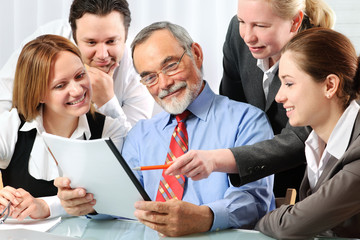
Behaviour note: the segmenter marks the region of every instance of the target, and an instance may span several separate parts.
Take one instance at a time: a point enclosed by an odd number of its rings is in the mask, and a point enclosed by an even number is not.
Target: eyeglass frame
[[[0,214],[0,224],[6,223],[5,222],[8,217],[10,213],[10,209],[11,201],[9,201],[9,202],[5,208]]]
[[[150,87],[158,83],[159,79],[159,74],[162,73],[166,75],[166,76],[172,76],[178,73],[179,72],[177,72],[173,74],[168,75],[166,72],[171,70],[167,70],[165,69],[170,67],[169,66],[173,63],[175,68],[172,71],[176,71],[178,68],[181,61],[183,57],[187,51],[186,48],[183,53],[177,62],[168,64],[164,66],[157,72],[153,72],[148,74],[140,79],[140,82],[144,85],[148,87]],[[155,79],[152,83],[148,84],[145,82],[145,78],[150,77],[148,76],[153,74],[156,74],[156,78]]]

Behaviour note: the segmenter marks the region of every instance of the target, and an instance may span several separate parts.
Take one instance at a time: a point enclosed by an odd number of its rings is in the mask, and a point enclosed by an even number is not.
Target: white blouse
[[[21,127],[20,131],[29,131],[35,128],[37,132],[33,147],[31,152],[29,162],[29,171],[30,175],[37,179],[41,179],[49,181],[59,177],[59,172],[55,162],[46,148],[41,134],[45,131],[43,125],[42,113],[38,117],[30,122],[27,122]],[[19,118],[17,109],[13,108],[10,112],[5,112],[0,115],[0,168],[5,169],[7,168],[12,158],[17,140],[19,127],[21,122]],[[109,117],[105,117],[105,121],[102,136],[103,138],[110,137],[120,152],[121,150],[124,139],[131,127],[123,111],[121,115],[122,116],[115,119]],[[70,138],[73,139],[89,139],[91,135],[87,120],[86,115],[80,116],[78,126]],[[53,217],[66,214],[65,210],[61,206],[60,201],[57,196],[43,198],[49,206],[50,210],[50,217]]]
[[[348,146],[350,139],[353,127],[355,121],[360,108],[354,99],[350,104],[344,112],[338,121],[330,136],[327,145],[323,140],[319,138],[315,131],[312,131],[309,136],[305,143],[305,152],[307,163],[308,178],[310,185],[311,190],[315,187],[317,182],[326,166],[327,163],[331,156],[333,156],[339,160],[345,152]]]
[[[261,69],[264,72],[263,77],[263,87],[265,98],[266,99],[267,99],[269,91],[270,86],[278,70],[279,66],[279,61],[277,61],[270,69],[269,66],[269,58],[267,59],[258,59],[257,62],[257,67]]]

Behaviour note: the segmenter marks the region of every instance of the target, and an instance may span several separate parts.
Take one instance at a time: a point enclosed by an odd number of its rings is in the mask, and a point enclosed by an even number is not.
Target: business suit
[[[224,57],[223,62],[224,72],[220,87],[220,93],[234,100],[249,103],[265,111],[272,126],[274,132],[277,136],[272,140],[259,143],[252,146],[246,146],[231,149],[235,157],[239,171],[239,176],[231,174],[232,184],[244,184],[274,173],[279,173],[275,177],[274,190],[275,196],[284,196],[287,187],[292,187],[298,190],[305,170],[305,164],[304,143],[310,131],[305,128],[294,128],[289,125],[285,110],[281,104],[276,103],[275,97],[281,84],[277,72],[269,88],[269,93],[266,100],[263,88],[263,71],[257,65],[257,60],[252,55],[239,33],[239,24],[236,16],[234,16],[230,23],[223,49]]]
[[[292,206],[284,205],[265,216],[258,223],[256,228],[266,234],[278,238],[308,238],[320,233],[327,236],[350,237],[360,237],[360,195],[359,191],[360,181],[360,114],[358,113],[354,126],[350,142],[346,151],[339,160],[334,157],[330,158],[323,172],[313,190],[310,187],[307,174],[305,175],[299,192],[301,201]]]

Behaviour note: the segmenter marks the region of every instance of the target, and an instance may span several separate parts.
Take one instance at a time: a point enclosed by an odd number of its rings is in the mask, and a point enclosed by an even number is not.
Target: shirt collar
[[[41,113],[34,119],[28,122],[25,122],[23,126],[21,127],[20,131],[27,132],[25,131],[29,131],[33,129],[37,129],[37,130],[40,134],[44,132],[45,132],[43,125],[42,108],[41,108],[39,112]]]
[[[84,114],[79,117],[79,121],[78,126],[75,130],[71,137],[72,138],[76,138],[78,139],[82,137],[84,135],[86,140],[90,139],[91,135],[90,129],[89,126],[86,115]]]
[[[329,138],[328,143],[325,150],[327,152],[339,160],[345,152],[348,146],[351,136],[352,131],[352,127],[348,126],[353,126],[360,108],[354,99],[344,112],[338,121],[333,130]],[[314,149],[325,148],[325,144],[318,136],[314,131],[312,131],[305,143],[305,144]]]
[[[198,96],[187,108],[190,112],[198,118],[204,121],[206,121],[210,108],[215,97],[215,94],[211,89],[209,85],[205,80],[205,85],[203,89]],[[167,113],[166,113],[168,116],[162,119],[160,125],[161,126],[163,126],[163,129],[169,124],[171,123],[174,115]]]
[[[257,62],[257,67],[259,67],[264,73],[268,74],[270,73],[275,75],[277,70],[278,70],[279,62],[278,60],[270,69],[269,66],[269,58],[266,59],[258,59]]]
[[[327,149],[329,153],[338,159],[340,159],[345,152],[349,144],[353,128],[348,126],[353,126],[357,116],[360,108],[354,99],[344,112],[338,121],[335,127],[330,136],[328,143]]]
[[[91,137],[91,134],[87,119],[85,114],[84,114],[79,117],[79,121],[78,126],[73,133],[71,137],[71,138],[76,139],[74,138],[78,139],[85,135],[85,138],[88,139]],[[21,127],[20,131],[29,131],[33,129],[37,129],[37,131],[41,134],[46,131],[44,130],[43,124],[42,107],[39,112],[41,113],[34,119],[28,122],[25,122],[23,126]]]

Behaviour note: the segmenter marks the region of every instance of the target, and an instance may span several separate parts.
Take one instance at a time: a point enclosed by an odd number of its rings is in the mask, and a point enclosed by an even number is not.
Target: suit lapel
[[[248,102],[264,111],[265,109],[265,99],[262,81],[263,77],[263,71],[259,68],[257,66],[257,59],[253,58],[250,52],[247,53],[249,54],[246,69],[249,81],[249,87],[247,91],[249,91],[249,96],[253,96],[252,99],[248,99]]]
[[[355,122],[353,131],[351,139],[349,145],[360,135],[360,112],[358,112]]]
[[[340,161],[334,157],[332,156],[331,156],[327,163],[325,168],[317,182],[313,190],[313,192],[316,192],[321,185],[322,185],[324,181],[332,177],[332,174],[329,173],[336,167],[336,165],[340,164]]]
[[[349,152],[345,152],[343,156],[339,159],[334,158],[336,157],[331,156],[329,160],[316,185],[312,191],[316,192],[323,182],[332,177],[333,175],[331,172],[335,170],[339,165],[343,165],[344,158],[345,160],[348,153]],[[350,141],[347,148],[357,139],[360,133],[360,116],[359,112],[358,112],[354,125],[353,132],[351,136]]]
[[[267,99],[266,103],[265,112],[267,111],[275,100],[275,97],[280,87],[281,83],[279,78],[278,77],[278,71],[277,71],[272,82],[271,82]]]

